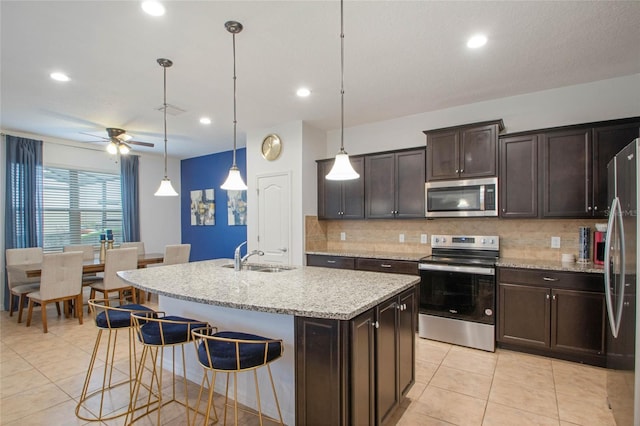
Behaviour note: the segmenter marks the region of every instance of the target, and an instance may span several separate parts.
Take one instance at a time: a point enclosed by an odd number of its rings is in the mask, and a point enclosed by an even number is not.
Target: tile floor
[[[392,420],[391,424],[406,425],[518,425],[597,426],[616,425],[606,405],[605,392],[605,374],[603,369],[562,361],[502,350],[490,353],[417,338],[416,359],[416,382]],[[39,312],[29,329],[5,312],[0,312],[0,425],[75,425],[90,424],[75,418],[75,407],[83,382],[97,330],[88,317],[81,327],[75,319],[57,318],[53,306],[49,316],[49,333],[43,335]],[[182,425],[186,423],[183,408],[177,405],[163,413],[163,425]],[[257,424],[253,417],[244,415],[240,420],[243,425]],[[191,400],[197,397],[197,386],[193,385],[189,391]],[[104,424],[113,425],[123,424],[121,418]],[[155,424],[154,420],[145,419],[136,424]],[[120,352],[118,366],[127,365]]]

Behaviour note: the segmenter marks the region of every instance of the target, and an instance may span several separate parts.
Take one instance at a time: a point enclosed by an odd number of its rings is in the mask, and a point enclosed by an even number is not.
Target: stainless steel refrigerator
[[[607,310],[607,398],[615,419],[617,426],[631,426],[640,425],[640,376],[634,373],[640,366],[636,361],[636,354],[640,354],[640,339],[638,335],[639,328],[636,312],[640,299],[637,271],[638,257],[637,245],[638,227],[637,213],[638,187],[638,153],[639,139],[636,139],[616,155],[608,165],[608,192],[610,208],[605,248],[605,291]]]

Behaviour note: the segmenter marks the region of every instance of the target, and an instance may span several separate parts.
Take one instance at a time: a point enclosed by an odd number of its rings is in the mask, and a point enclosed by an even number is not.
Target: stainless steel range
[[[431,235],[432,255],[420,259],[419,266],[421,278],[419,316],[419,337],[431,339],[489,351],[495,351],[495,293],[496,285],[495,274],[496,262],[499,256],[499,236],[469,236]]]

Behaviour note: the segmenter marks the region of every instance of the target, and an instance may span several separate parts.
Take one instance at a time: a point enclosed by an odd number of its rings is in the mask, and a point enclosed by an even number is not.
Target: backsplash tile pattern
[[[499,235],[501,256],[505,258],[515,258],[560,261],[562,253],[573,253],[577,258],[578,250],[579,226],[591,227],[591,254],[593,249],[592,241],[596,223],[604,223],[606,219],[529,219],[468,218],[397,220],[320,220],[315,216],[305,216],[306,251],[402,253],[428,255],[431,251],[430,242],[431,234],[474,235]],[[552,235],[560,237],[562,246],[558,249],[551,249],[550,244]],[[420,234],[428,234],[428,244],[420,244]],[[340,241],[340,232],[346,232],[346,241]],[[405,242],[399,243],[399,234],[404,234]]]

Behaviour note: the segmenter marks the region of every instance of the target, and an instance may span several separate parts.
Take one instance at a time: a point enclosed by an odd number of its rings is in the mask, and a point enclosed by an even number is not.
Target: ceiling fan
[[[106,149],[111,154],[118,154],[125,155],[129,153],[132,149],[130,145],[136,145],[150,147],[154,147],[153,143],[132,140],[132,136],[128,135],[124,129],[116,128],[106,128],[108,138],[97,136],[109,142]]]

